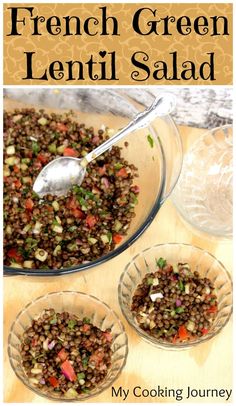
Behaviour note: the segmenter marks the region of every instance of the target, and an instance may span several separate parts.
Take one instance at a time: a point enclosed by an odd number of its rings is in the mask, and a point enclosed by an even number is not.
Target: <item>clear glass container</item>
[[[106,304],[93,296],[79,292],[69,291],[62,291],[47,294],[38,298],[27,304],[23,310],[18,315],[11,328],[8,340],[8,352],[10,363],[16,375],[26,386],[37,394],[51,400],[70,401],[80,401],[90,398],[99,394],[110,386],[117,378],[120,374],[126,363],[128,351],[128,340],[122,324],[115,312]],[[44,309],[52,308],[59,312],[68,312],[77,315],[78,318],[82,319],[86,317],[90,318],[92,324],[103,330],[110,329],[113,338],[112,347],[112,363],[107,375],[103,381],[95,388],[88,393],[80,395],[75,399],[69,399],[63,398],[58,394],[50,392],[48,388],[45,388],[45,391],[39,389],[30,382],[26,374],[22,365],[20,353],[20,345],[22,336],[25,330],[30,326],[33,319],[41,314]]]
[[[185,155],[181,175],[172,196],[173,203],[183,218],[192,226],[200,231],[217,237],[228,238],[232,237],[233,227],[233,144],[232,127],[228,125],[221,127],[206,131],[191,147]]]
[[[202,249],[188,244],[168,243],[153,246],[144,250],[134,257],[127,265],[121,276],[118,289],[119,303],[124,316],[134,330],[146,341],[160,348],[171,350],[177,350],[190,348],[207,341],[217,335],[227,323],[232,313],[232,281],[230,275],[221,263],[213,255]],[[179,262],[189,264],[192,271],[198,271],[201,277],[206,277],[210,279],[214,285],[216,291],[218,304],[218,313],[208,333],[203,336],[191,341],[173,344],[156,338],[151,336],[139,327],[132,314],[131,309],[132,297],[137,286],[148,272],[154,272],[156,269],[156,261],[161,257],[166,259],[168,263],[173,264]]]
[[[171,116],[164,116],[154,120],[149,127],[134,132],[127,136],[119,145],[122,149],[122,156],[130,163],[134,164],[138,169],[139,176],[136,181],[140,188],[140,192],[135,212],[137,216],[133,218],[127,235],[115,249],[97,260],[68,268],[58,269],[18,269],[10,267],[4,267],[5,275],[26,275],[49,276],[75,272],[89,268],[109,260],[122,252],[138,239],[151,223],[165,200],[173,189],[178,179],[182,165],[182,148],[181,139],[177,128]],[[53,111],[52,107],[66,107],[67,111],[73,107],[75,114],[74,118],[81,122],[98,129],[104,126],[116,131],[127,124],[138,112],[144,110],[145,106],[137,103],[120,89],[116,90],[110,89],[70,89],[65,91],[60,89],[60,93],[55,93],[55,89],[35,89],[31,92],[27,89],[15,89],[7,95],[21,101],[26,99],[38,109],[40,104],[49,111]],[[153,140],[152,146],[147,137],[150,133]],[[128,147],[123,146],[128,141]],[[60,108],[61,112],[66,111]]]

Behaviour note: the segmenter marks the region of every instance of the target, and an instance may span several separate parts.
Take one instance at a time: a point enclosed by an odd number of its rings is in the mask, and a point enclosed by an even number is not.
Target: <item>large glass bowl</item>
[[[69,268],[57,269],[21,269],[5,266],[5,275],[16,275],[45,276],[66,274],[84,270],[109,260],[122,252],[138,239],[151,223],[165,199],[170,194],[178,179],[182,164],[182,146],[178,129],[170,116],[163,116],[154,120],[149,127],[137,131],[130,134],[118,145],[122,147],[122,156],[130,163],[134,164],[138,169],[139,176],[136,181],[140,188],[138,203],[135,210],[136,216],[132,220],[127,236],[122,241],[114,250],[96,260]],[[122,90],[113,90],[72,89],[66,91],[67,98],[58,104],[63,107],[68,106],[67,111],[71,108],[71,97],[77,95],[78,108],[82,111],[78,112],[78,121],[98,129],[103,126],[107,126],[115,131],[124,126],[140,111],[144,110],[145,106],[137,103],[130,97],[123,95]],[[38,97],[43,90],[34,89],[28,96],[29,90],[18,89],[10,96],[21,100],[26,97],[38,108],[37,103],[46,99],[44,106],[49,111],[54,111],[47,106],[56,104],[56,96],[51,89],[45,89],[46,97]],[[149,133],[153,140],[153,145],[148,138]],[[128,147],[124,147],[124,142],[128,142]]]
[[[119,303],[123,314],[129,323],[144,340],[160,348],[170,350],[177,350],[190,348],[207,341],[217,335],[227,323],[232,313],[232,281],[230,275],[221,263],[213,255],[202,249],[188,244],[169,243],[153,246],[144,250],[133,258],[127,265],[121,276],[118,289]],[[156,269],[156,261],[161,257],[166,259],[168,263],[173,264],[179,262],[189,264],[192,271],[198,271],[201,277],[207,277],[213,282],[216,292],[218,304],[218,313],[208,333],[203,336],[191,341],[173,344],[156,338],[151,336],[139,327],[132,314],[131,309],[132,297],[137,286],[148,272],[154,272]]]
[[[128,352],[128,340],[122,324],[115,312],[107,305],[93,296],[79,292],[71,291],[63,291],[59,292],[54,292],[38,298],[27,304],[23,310],[18,315],[11,328],[8,340],[8,352],[10,363],[16,375],[27,387],[38,395],[45,397],[52,400],[67,401],[80,401],[90,398],[99,394],[110,386],[118,377],[125,365]],[[66,311],[76,315],[81,319],[88,317],[94,325],[103,330],[110,329],[113,337],[112,348],[112,363],[107,375],[104,380],[94,389],[87,394],[78,395],[77,399],[69,399],[63,398],[55,393],[39,390],[30,382],[25,372],[21,362],[20,349],[20,340],[24,332],[30,325],[32,320],[40,314],[44,309],[53,308],[58,312],[62,312]]]

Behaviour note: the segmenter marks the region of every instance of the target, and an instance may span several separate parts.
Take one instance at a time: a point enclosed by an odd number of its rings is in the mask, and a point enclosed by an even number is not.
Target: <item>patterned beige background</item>
[[[134,85],[207,84],[232,84],[232,4],[152,4],[84,4],[18,4],[4,4],[4,85],[39,85],[43,84],[62,85],[86,85],[90,84],[110,85],[117,84],[121,85],[128,84]],[[33,24],[29,19],[29,12],[20,11],[19,18],[26,17],[26,26],[21,28],[23,36],[7,36],[11,27],[9,7],[18,6],[34,6],[34,16],[41,15],[47,18],[53,15],[60,17],[63,25],[62,16],[78,15],[82,21],[91,16],[101,19],[101,12],[98,7],[107,6],[107,15],[116,17],[119,23],[120,36],[89,36],[84,33],[80,36],[63,36],[63,32],[57,36],[53,36],[46,33],[45,24],[40,24],[42,36],[32,36],[31,31]],[[176,32],[175,24],[171,27],[172,36],[155,35],[141,36],[134,32],[132,28],[132,19],[136,10],[142,7],[149,7],[157,10],[157,18],[173,15],[177,18],[183,15],[189,16],[192,21],[198,16],[203,15],[208,17],[210,32],[212,25],[210,16],[223,15],[228,17],[230,36],[211,36],[210,33],[204,36],[200,36],[193,32],[189,35],[183,36]],[[151,76],[147,81],[139,82],[131,80],[131,72],[137,69],[131,64],[131,55],[137,51],[145,51],[149,56],[148,66],[154,71],[154,63],[158,60],[163,60],[170,64],[171,60],[169,52],[178,51],[179,69],[185,60],[193,60],[197,66],[207,60],[206,52],[215,52],[215,74],[216,80],[212,82],[203,80],[177,81],[157,81]],[[26,74],[26,58],[24,52],[35,51],[33,68],[35,77],[40,77],[53,60],[60,60],[66,68],[65,62],[71,60],[87,61],[92,53],[98,62],[104,60],[99,57],[99,50],[116,51],[116,70],[119,81],[90,81],[84,64],[84,73],[86,80],[82,81],[66,81],[66,71],[64,79],[58,80],[50,79],[46,82],[41,80],[21,80]],[[143,27],[149,20],[143,21]],[[101,26],[97,25],[98,32]],[[152,15],[151,20],[156,19]],[[100,70],[94,72],[99,74]]]

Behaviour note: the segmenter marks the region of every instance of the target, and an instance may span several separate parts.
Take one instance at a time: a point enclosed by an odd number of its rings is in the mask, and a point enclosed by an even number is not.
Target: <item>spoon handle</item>
[[[131,132],[146,126],[153,120],[157,117],[169,114],[174,109],[176,104],[176,100],[174,95],[170,93],[163,93],[156,98],[151,106],[146,109],[142,112],[137,115],[129,124],[109,139],[93,150],[89,153],[80,161],[80,165],[85,166],[92,161],[105,152],[120,140],[124,137]]]

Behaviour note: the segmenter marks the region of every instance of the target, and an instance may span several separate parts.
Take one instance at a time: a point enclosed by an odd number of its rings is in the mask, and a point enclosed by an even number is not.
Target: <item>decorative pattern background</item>
[[[102,85],[113,84],[149,85],[194,84],[232,84],[232,4],[228,3],[215,4],[191,3],[170,4],[145,3],[141,4],[125,3],[105,3],[107,10],[107,16],[115,16],[119,23],[120,36],[103,35],[89,36],[84,33],[82,27],[82,35],[63,36],[64,21],[62,16],[79,16],[82,23],[88,16],[95,16],[101,21],[101,10],[98,9],[105,4],[88,4],[84,3],[76,4],[58,4],[52,3],[14,4],[10,3],[4,5],[4,85],[27,85],[56,84],[79,85],[98,84]],[[183,80],[175,81],[162,80],[157,82],[151,74],[149,79],[142,82],[136,82],[131,79],[131,73],[137,69],[131,63],[131,57],[136,50],[146,52],[149,56],[148,65],[153,72],[155,62],[162,60],[171,65],[171,56],[168,54],[174,51],[178,51],[178,68],[185,60],[194,60],[197,65],[208,59],[207,52],[215,52],[215,72],[216,80],[212,82],[200,79],[196,82],[192,79],[187,82]],[[99,50],[110,52],[115,50],[117,57],[116,70],[119,81],[92,81],[85,72],[85,81],[66,81],[67,74],[60,80],[50,79],[46,82],[42,80],[21,80],[26,74],[26,60],[25,51],[30,52],[35,51],[33,68],[35,77],[41,77],[52,61],[58,60],[62,62],[66,70],[66,61],[75,60],[86,62],[93,53],[97,62],[107,59],[99,57]],[[154,34],[141,36],[132,29],[132,21],[135,11],[142,7],[148,7],[156,11],[156,17],[144,15],[142,21],[142,27],[148,26],[149,20],[156,20],[168,16],[174,16],[178,18],[184,15],[190,17],[192,23],[197,16],[207,16],[209,25],[209,33],[201,36],[192,31],[189,35],[181,35],[176,30],[176,22],[171,25],[170,31],[173,35],[162,36],[163,24],[158,22],[160,28],[159,35]],[[26,18],[25,25],[18,24],[23,35],[19,36],[7,36],[11,30],[10,13],[9,6],[34,7],[33,14],[47,18],[53,15],[60,17],[62,26],[62,33],[58,35],[49,35],[46,30],[45,23],[39,23],[41,36],[32,36],[33,21],[29,20],[29,12],[21,10],[18,19]],[[212,24],[211,16],[226,16],[228,20],[230,35],[211,36]],[[101,33],[101,27],[99,23],[95,28]],[[88,65],[83,65],[85,71]],[[100,69],[95,72],[100,73]]]

